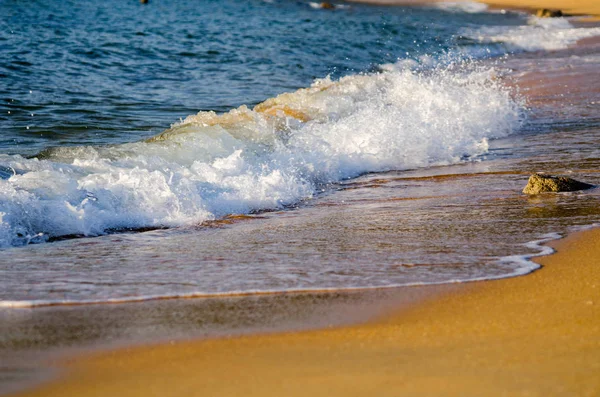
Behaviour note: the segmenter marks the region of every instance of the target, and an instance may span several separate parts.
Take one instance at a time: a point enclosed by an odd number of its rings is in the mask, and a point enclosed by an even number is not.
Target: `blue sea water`
[[[533,253],[521,245],[556,231],[550,223],[522,234],[511,225],[502,244],[481,250],[495,228],[490,222],[477,237],[478,214],[467,210],[483,204],[459,199],[464,214],[444,205],[448,197],[460,198],[461,183],[427,188],[406,181],[473,167],[476,174],[489,171],[488,164],[519,153],[518,137],[553,132],[533,129],[528,121],[533,110],[519,92],[501,80],[508,71],[494,64],[514,54],[565,49],[579,39],[600,35],[600,27],[575,27],[567,19],[541,20],[522,13],[493,10],[472,2],[424,7],[387,7],[339,3],[334,10],[322,9],[317,3],[284,0],[135,2],[21,1],[0,1],[0,248],[1,298],[5,306],[132,300],[172,296],[391,286],[494,278],[525,273],[536,267],[524,259],[502,260],[502,256]],[[592,201],[579,209],[589,215],[571,224],[587,224],[596,216]],[[470,224],[439,220],[458,215]],[[349,202],[361,204],[342,214],[338,211]],[[403,182],[388,178],[390,172],[410,178]],[[479,208],[497,223],[505,208],[492,215]],[[511,201],[515,220],[525,217]],[[238,226],[239,214],[255,218]],[[401,199],[410,204],[387,205]]]
[[[0,4],[0,51],[2,55],[0,97],[0,152],[33,155],[49,147],[65,145],[92,145],[130,142],[155,135],[180,119],[202,110],[226,111],[244,104],[253,105],[278,94],[309,86],[314,79],[329,75],[333,78],[372,70],[382,64],[395,62],[399,58],[416,58],[424,54],[439,54],[466,41],[459,34],[466,27],[523,25],[528,17],[519,14],[449,13],[438,9],[375,7],[356,4],[330,12],[312,8],[308,2],[290,1],[157,1],[144,5],[136,1],[62,2],[49,0],[32,2],[4,1]]]

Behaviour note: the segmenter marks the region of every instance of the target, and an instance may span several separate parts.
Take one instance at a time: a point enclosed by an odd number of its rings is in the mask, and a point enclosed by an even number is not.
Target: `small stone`
[[[537,194],[545,192],[563,192],[578,191],[593,188],[596,186],[565,177],[561,177],[542,174],[533,174],[529,179],[527,186],[523,189],[523,193],[528,194]]]
[[[536,13],[536,16],[542,18],[551,18],[562,17],[563,15],[562,11],[558,9],[538,9]]]

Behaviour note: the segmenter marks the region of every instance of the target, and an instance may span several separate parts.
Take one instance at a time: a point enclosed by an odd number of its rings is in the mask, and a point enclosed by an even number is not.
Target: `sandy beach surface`
[[[416,395],[479,396],[483,395],[538,396],[568,395],[575,396],[596,396],[600,394],[600,293],[600,228],[571,235],[553,244],[559,253],[538,260],[545,268],[529,276],[468,285],[459,293],[450,293],[441,298],[370,324],[308,332],[250,336],[124,349],[67,362],[68,376],[48,385],[18,396],[211,396],[355,396],[374,395],[385,396]]]
[[[498,7],[505,7],[509,8],[514,7],[524,7],[534,9],[542,8],[553,9],[559,9],[568,14],[600,15],[600,4],[595,0],[581,0],[575,1],[553,0],[524,0],[520,1],[508,0],[484,0],[483,3]]]
[[[492,281],[435,287],[404,289],[400,292],[372,293],[369,303],[359,295],[324,295],[307,303],[299,294],[298,302],[290,304],[289,297],[275,298],[286,301],[258,315],[261,304],[247,306],[244,313],[254,313],[256,317],[244,331],[225,337],[216,333],[207,335],[216,338],[189,341],[176,334],[173,342],[127,347],[76,355],[53,363],[62,372],[56,379],[12,396],[366,396],[600,396],[600,256],[600,228],[575,233],[550,244],[558,253],[535,260],[544,267],[528,276]],[[485,2],[504,7],[559,8],[570,13],[600,15],[600,3],[596,1],[496,1]],[[543,83],[549,74],[532,73],[520,75],[520,84],[525,91],[537,91],[537,100],[553,100],[550,94],[560,89],[566,75],[552,76],[553,85]],[[286,316],[291,307],[304,309],[286,328],[301,331],[283,332],[268,325],[269,319]],[[586,70],[568,83],[596,92],[600,88],[592,70]],[[411,1],[380,0],[371,3],[406,4]],[[532,55],[532,67],[544,67],[543,61]],[[329,316],[340,315],[344,318],[331,320],[337,327],[327,327]],[[180,303],[192,307],[193,299]],[[160,314],[160,301],[153,310]],[[213,311],[224,311],[222,304]],[[364,321],[355,325],[347,325],[353,321]],[[75,338],[78,332],[74,327],[71,331]],[[240,317],[231,310],[232,319]],[[597,48],[598,40],[589,42]]]

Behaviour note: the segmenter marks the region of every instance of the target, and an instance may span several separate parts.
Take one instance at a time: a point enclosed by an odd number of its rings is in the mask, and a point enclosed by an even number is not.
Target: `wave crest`
[[[12,170],[0,183],[0,246],[19,245],[67,235],[99,235],[112,230],[189,225],[231,214],[279,208],[311,197],[325,185],[365,173],[456,163],[486,153],[488,140],[510,134],[520,123],[521,105],[496,79],[492,69],[453,65],[419,73],[407,70],[393,70],[380,73],[348,76],[336,81],[327,78],[318,80],[310,87],[269,99],[251,109],[243,105],[226,113],[202,112],[188,117],[157,136],[145,141],[113,146],[60,148],[48,151],[43,159],[26,159],[19,156],[0,155],[0,166]]]

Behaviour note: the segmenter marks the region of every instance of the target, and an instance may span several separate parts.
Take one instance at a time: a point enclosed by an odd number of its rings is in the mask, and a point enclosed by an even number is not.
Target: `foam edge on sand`
[[[68,372],[64,378],[18,396],[145,396],[149,395],[224,396],[319,396],[410,395],[416,393],[427,395],[571,395],[590,396],[600,394],[600,292],[600,228],[575,233],[551,245],[559,252],[535,260],[543,266],[542,270],[525,277],[470,284],[458,293],[452,293],[369,324],[307,332],[259,335],[132,348],[94,354],[67,363]]]

